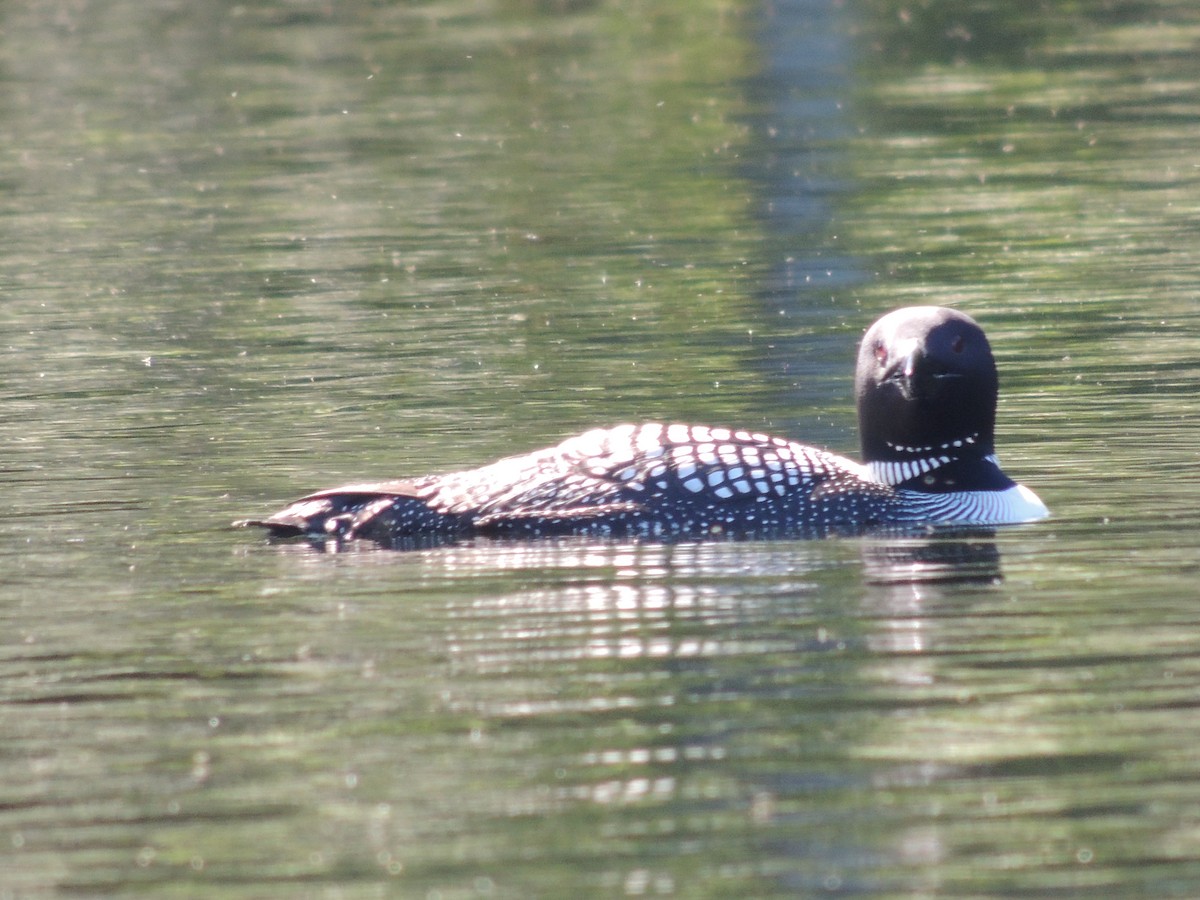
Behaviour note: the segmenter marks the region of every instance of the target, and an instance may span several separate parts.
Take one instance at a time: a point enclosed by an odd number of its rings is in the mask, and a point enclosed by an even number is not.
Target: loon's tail
[[[401,537],[419,534],[456,534],[468,527],[464,517],[440,512],[430,507],[419,495],[415,484],[410,481],[391,481],[367,484],[353,484],[314,493],[296,501],[265,519],[250,519],[233,522],[234,527],[265,527],[272,538],[306,537],[312,539],[340,538],[345,539],[363,538],[388,543]]]

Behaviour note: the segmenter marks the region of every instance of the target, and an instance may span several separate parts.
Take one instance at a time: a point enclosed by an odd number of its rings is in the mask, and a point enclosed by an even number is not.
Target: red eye
[[[959,335],[954,337],[951,344],[951,348],[954,353],[961,353],[963,350],[965,345],[963,336]]]
[[[875,345],[874,350],[874,354],[877,361],[881,365],[885,363],[888,355],[886,346],[881,342]]]

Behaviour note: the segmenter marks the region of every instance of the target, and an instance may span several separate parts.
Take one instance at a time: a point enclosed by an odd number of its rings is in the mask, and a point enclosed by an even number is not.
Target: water
[[[1200,893],[1197,572],[1196,391],[1200,338],[1195,292],[1200,18],[1190,4],[1018,6],[794,2],[764,6],[715,2],[681,4],[24,4],[1,13],[3,375],[0,426],[9,509],[0,532],[0,895],[555,897],[564,895],[1193,896]],[[596,425],[657,417],[772,430],[853,454],[851,369],[856,338],[876,314],[906,303],[955,304],[985,324],[1001,365],[1000,456],[1056,513],[1050,522],[995,533],[829,541],[644,545],[573,541],[324,555],[225,528],[321,485],[474,465]]]

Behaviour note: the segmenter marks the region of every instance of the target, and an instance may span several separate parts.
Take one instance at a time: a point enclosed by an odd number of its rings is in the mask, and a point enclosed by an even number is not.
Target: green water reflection
[[[1195,405],[1200,339],[1195,296],[1200,15],[1181,3],[712,3],[26,4],[0,12],[0,161],[4,479],[12,510],[0,528],[0,895],[562,896],[1009,895],[1193,896],[1200,891],[1197,735]],[[850,366],[858,333],[877,313],[909,302],[960,305],[988,328],[1002,368],[1000,456],[1055,509],[1051,522],[990,535],[715,545],[506,544],[324,556],[224,530],[224,524],[330,482],[472,465],[597,424],[657,417],[762,428],[854,452]]]

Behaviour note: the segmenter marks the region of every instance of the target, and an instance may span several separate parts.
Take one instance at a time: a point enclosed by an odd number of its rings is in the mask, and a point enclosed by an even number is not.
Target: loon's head
[[[877,320],[866,333],[860,346],[856,375],[856,392],[863,462],[905,462],[947,455],[955,458],[984,457],[994,453],[994,425],[998,393],[998,377],[994,359],[984,331],[968,316],[952,309],[928,306],[899,309]]]

